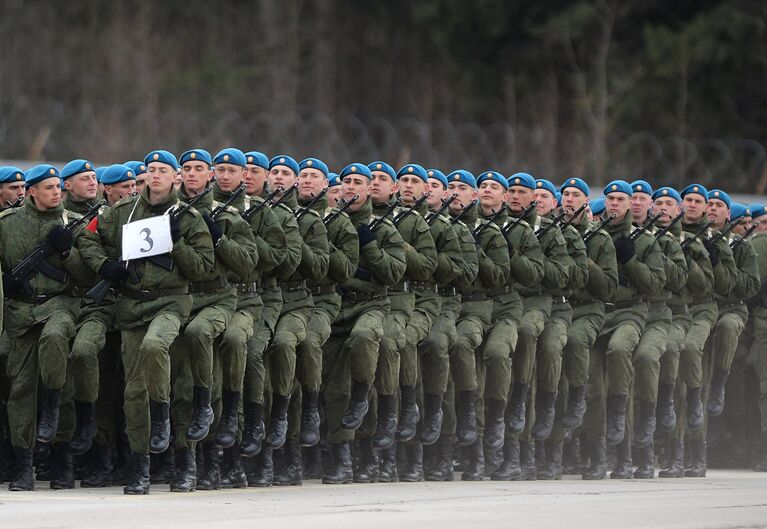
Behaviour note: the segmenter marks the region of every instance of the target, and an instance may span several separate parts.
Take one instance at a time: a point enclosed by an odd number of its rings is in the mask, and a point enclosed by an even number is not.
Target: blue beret
[[[535,179],[532,175],[523,172],[519,172],[512,175],[508,178],[508,186],[520,186],[528,188],[533,190],[536,188]]]
[[[42,181],[53,177],[60,178],[60,173],[55,167],[49,164],[42,164],[33,167],[26,171],[25,176],[25,188],[28,188]]]
[[[306,158],[300,162],[299,166],[299,170],[307,168],[316,169],[320,171],[328,178],[329,171],[328,166],[322,161],[316,158]]]
[[[271,170],[273,167],[282,165],[287,167],[293,171],[297,176],[299,172],[299,167],[297,162],[291,157],[287,155],[279,155],[272,158],[269,163],[269,169]]]
[[[397,176],[396,172],[393,167],[385,162],[381,161],[376,161],[371,163],[367,166],[371,172],[376,171],[380,171],[385,173],[390,176],[395,183],[397,180]]]
[[[427,175],[429,179],[435,179],[440,181],[445,188],[447,188],[448,182],[446,175],[441,171],[437,169],[427,169]]]
[[[459,169],[452,172],[447,176],[448,182],[457,182],[465,184],[477,189],[477,183],[475,177],[468,171],[463,169]]]
[[[138,161],[128,161],[123,164],[125,165],[132,169],[132,170],[136,176],[147,173],[147,169],[145,163]]]
[[[179,165],[175,155],[166,150],[156,150],[151,152],[146,156],[144,160],[144,164],[148,166],[150,163],[155,162],[163,163],[169,165],[177,170],[179,167]]]
[[[61,172],[61,177],[63,181],[70,177],[83,172],[90,171],[94,171],[94,164],[87,160],[81,159],[77,159],[69,162],[64,166]]]
[[[407,175],[420,177],[424,182],[428,182],[428,176],[425,169],[420,165],[411,163],[404,166],[398,171],[397,175],[397,179]]]
[[[130,180],[135,180],[135,174],[131,168],[126,165],[120,164],[114,164],[105,168],[102,176],[101,183],[105,185],[111,185]]]
[[[722,201],[727,205],[728,209],[731,207],[732,202],[730,196],[724,191],[719,189],[715,189],[708,192],[708,196],[707,197],[709,201],[713,199],[717,199]]]
[[[560,187],[560,192],[562,192],[567,188],[571,187],[577,189],[587,196],[591,195],[590,194],[590,189],[587,183],[583,179],[579,178],[568,178]]]
[[[557,197],[557,191],[553,183],[548,180],[544,179],[538,179],[535,181],[536,189],[541,190],[545,190],[551,193],[553,197]]]
[[[557,206],[561,206],[562,200],[562,195],[558,190],[555,195],[557,202]]]
[[[653,190],[651,185],[647,181],[643,180],[636,180],[630,184],[633,192],[636,193],[643,193],[647,194],[651,196],[653,195]]]
[[[245,168],[247,163],[245,154],[240,150],[236,148],[225,148],[218,153],[213,159],[213,164],[226,163],[239,166]]]
[[[10,183],[20,181],[24,181],[24,174],[22,170],[16,167],[12,166],[5,166],[0,168],[0,183]]]
[[[364,176],[368,178],[368,179],[372,179],[372,173],[370,169],[366,165],[359,163],[352,163],[343,168],[339,176],[341,180],[345,177],[349,175],[354,175],[359,174]]]
[[[99,184],[100,183],[104,173],[108,166],[101,166],[96,168],[95,167],[96,179]]]
[[[750,204],[748,208],[751,212],[751,217],[756,218],[767,214],[767,210],[763,204],[756,203],[754,204]]]
[[[212,161],[211,156],[209,152],[203,149],[192,149],[183,153],[179,159],[179,163],[182,165],[186,162],[192,160],[205,162],[208,166],[212,166]]]
[[[490,170],[485,172],[481,173],[477,179],[477,185],[480,186],[484,182],[489,180],[494,181],[502,185],[505,189],[509,189],[509,183],[503,175],[498,172]]]
[[[590,202],[590,208],[594,216],[600,216],[605,210],[605,199],[602,197],[597,199]]]
[[[623,180],[614,180],[607,185],[604,189],[603,192],[605,196],[611,193],[616,192],[624,193],[632,197],[633,191],[629,183]]]
[[[245,153],[246,159],[246,164],[252,164],[267,170],[269,169],[269,162],[268,157],[264,154],[260,152],[256,151],[250,151]]]
[[[669,197],[674,198],[677,202],[681,202],[682,198],[678,191],[670,187],[666,186],[667,187],[662,187],[658,189],[654,192],[652,196],[653,200],[663,197]]]
[[[340,179],[338,174],[334,173],[328,173],[328,187],[333,187],[342,185],[342,181]]]
[[[707,202],[708,198],[708,190],[703,186],[699,184],[691,184],[683,189],[680,194],[682,198],[689,194],[696,194],[701,195]]]
[[[747,216],[751,216],[751,212],[749,208],[744,204],[736,202],[732,202],[730,209],[730,216],[731,220],[736,220]]]

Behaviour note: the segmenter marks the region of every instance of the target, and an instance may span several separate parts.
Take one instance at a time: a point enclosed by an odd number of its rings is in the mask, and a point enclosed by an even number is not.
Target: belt
[[[438,289],[438,294],[443,297],[452,297],[460,295],[459,291],[454,287],[442,287]]]
[[[234,285],[237,290],[239,294],[253,294],[260,293],[262,289],[262,284],[260,280],[256,281],[247,283],[235,283]]]
[[[744,302],[741,300],[736,302],[723,304],[718,304],[719,311],[720,310],[727,309],[744,305]]]
[[[22,295],[14,295],[8,296],[15,300],[31,304],[40,305],[45,303],[57,296],[53,295],[47,295],[42,294],[38,295],[32,295],[28,296]],[[61,295],[67,295],[65,294],[58,294]]]
[[[563,304],[568,303],[568,299],[564,296],[552,296],[552,302],[556,304]]]
[[[411,281],[411,290],[415,291],[424,292],[431,292],[438,293],[438,285],[435,283],[423,281]]]
[[[593,300],[569,300],[571,304],[573,307],[587,305],[596,303],[599,301],[591,299]]]
[[[688,306],[686,304],[682,304],[680,305],[668,305],[668,306],[671,311],[673,315],[688,314],[689,314]]]
[[[386,300],[387,296],[386,291],[356,292],[358,291],[342,291],[342,302],[353,304],[368,301]]]
[[[642,302],[641,301],[629,301],[617,303],[605,303],[605,307],[607,312],[612,312],[618,310],[629,308],[635,306]]]
[[[509,286],[508,285],[491,291],[486,292],[488,296],[499,296],[507,294],[511,292],[511,290]]]
[[[189,285],[189,293],[194,294],[206,294],[215,293],[229,288],[229,284],[225,277],[217,277],[219,278],[209,281],[194,282]]]
[[[306,280],[301,280],[299,281],[290,281],[278,283],[278,285],[283,292],[292,292],[306,289]]]
[[[461,302],[486,301],[488,298],[486,292],[475,292],[473,293],[461,293]]]
[[[652,302],[648,303],[648,306],[650,310],[662,310],[668,306],[666,302],[664,301],[660,301],[658,302]]]
[[[330,284],[328,285],[323,285],[315,286],[309,289],[312,295],[324,295],[334,293],[336,292],[336,284]]]
[[[144,290],[134,291],[126,289],[121,289],[120,294],[127,298],[142,301],[153,301],[162,297],[178,295],[186,295],[190,292],[188,287],[182,287],[182,288],[159,290]]]
[[[411,289],[410,287],[411,283],[410,281],[403,281],[387,288],[388,292],[408,293]]]

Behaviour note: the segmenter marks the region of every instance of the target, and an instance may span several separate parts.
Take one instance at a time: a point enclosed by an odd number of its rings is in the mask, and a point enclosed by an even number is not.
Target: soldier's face
[[[196,160],[189,160],[184,163],[181,169],[181,177],[186,190],[196,194],[198,192],[204,189],[207,185],[210,179],[211,172],[209,167],[205,162]]]
[[[148,174],[144,173],[142,174],[137,176],[136,179],[136,192],[138,193],[142,193],[147,183],[147,175]]]
[[[44,180],[34,185],[29,188],[29,195],[34,201],[38,208],[42,210],[46,210],[55,208],[61,203],[62,191],[60,185],[60,181],[58,177],[53,177]]]
[[[460,213],[463,209],[477,200],[478,194],[477,189],[467,184],[460,182],[449,182],[448,189],[449,194],[456,194],[457,196],[455,200],[449,206],[450,210],[455,214]]]
[[[710,199],[707,205],[707,211],[709,219],[716,227],[722,227],[729,218],[730,211],[725,202],[718,199]]]
[[[161,162],[152,162],[147,167],[147,183],[150,193],[162,195],[169,192],[175,183],[177,174],[175,168]]]
[[[630,208],[632,216],[632,220],[636,223],[640,224],[645,222],[647,218],[649,210],[652,207],[653,203],[651,196],[645,193],[638,192],[632,195]]]
[[[380,171],[373,171],[370,183],[370,197],[374,203],[380,203],[388,201],[393,194],[397,192],[398,186],[387,173]]]
[[[738,224],[734,227],[733,232],[739,235],[744,235],[749,228],[752,223],[753,219],[749,216],[745,216],[740,219]]]
[[[656,213],[662,213],[657,222],[658,225],[663,226],[668,226],[673,218],[674,218],[680,213],[680,206],[674,198],[670,197],[659,197],[654,202],[654,209]]]
[[[549,191],[536,189],[534,192],[534,198],[537,202],[536,210],[539,215],[544,216],[548,215],[557,208],[557,199]]]
[[[615,218],[613,222],[616,223],[621,222],[627,213],[628,213],[630,205],[630,198],[628,194],[619,192],[609,193],[605,198],[605,210],[608,215],[613,215]]]
[[[430,210],[436,210],[440,208],[443,202],[448,196],[447,190],[444,186],[443,183],[436,179],[429,179],[427,185],[427,191],[429,192],[429,196],[427,197],[426,202]]]
[[[754,221],[759,222],[759,226],[755,229],[755,233],[763,232],[767,231],[767,214],[766,214],[753,219]]]
[[[87,171],[71,176],[64,183],[66,191],[71,194],[74,200],[81,201],[86,201],[94,199],[97,195],[98,191],[98,185],[95,171]]]
[[[479,186],[478,196],[480,205],[485,212],[496,211],[500,208],[504,200],[506,189],[498,182],[491,180],[484,180]]]
[[[270,189],[274,190],[282,187],[284,191],[283,192],[291,188],[296,183],[296,174],[289,167],[282,165],[276,165],[269,172],[267,179],[268,184]],[[282,192],[277,195],[282,195]]]
[[[346,175],[342,181],[342,195],[345,201],[351,200],[355,194],[359,195],[359,199],[351,205],[349,209],[353,211],[359,210],[364,204],[370,194],[370,189],[371,185],[370,181],[366,176],[360,175]]]
[[[107,200],[110,206],[114,204],[123,198],[130,196],[136,191],[136,184],[135,180],[131,179],[126,181],[115,184],[107,185],[104,186],[104,193],[106,194]]]
[[[263,190],[267,175],[267,171],[263,168],[252,164],[247,164],[244,176],[247,189],[246,190],[248,194],[255,195],[260,194]]]
[[[298,190],[299,196],[303,201],[308,201],[319,194],[323,189],[327,187],[328,183],[327,179],[324,174],[320,170],[311,168],[304,168],[299,174],[298,178],[299,186]]]
[[[683,199],[683,206],[685,210],[684,221],[688,223],[693,223],[699,221],[705,212],[706,210],[706,200],[699,194],[692,193],[686,195]]]
[[[511,186],[506,195],[506,202],[510,209],[514,213],[520,213],[532,203],[534,197],[533,190],[522,186]]]
[[[398,185],[399,185],[399,193],[402,199],[405,204],[412,204],[422,197],[426,189],[426,183],[420,177],[409,175],[405,175],[400,178]]]
[[[242,183],[245,173],[245,169],[242,167],[237,165],[225,163],[216,164],[214,171],[216,181],[220,189],[225,192],[231,192],[239,188]]]
[[[562,190],[562,207],[566,212],[573,213],[582,207],[586,203],[588,202],[588,197],[577,188],[569,187]],[[570,214],[565,216],[568,220],[571,218]]]
[[[330,207],[337,207],[338,201],[342,198],[343,194],[343,189],[342,185],[336,185],[327,189],[328,191],[326,195]]]
[[[10,204],[13,204],[20,197],[25,196],[25,186],[23,180],[18,182],[15,182],[0,184],[0,206],[5,207]]]

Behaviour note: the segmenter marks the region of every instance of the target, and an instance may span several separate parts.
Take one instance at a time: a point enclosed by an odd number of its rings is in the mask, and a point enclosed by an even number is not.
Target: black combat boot
[[[287,414],[290,401],[290,396],[281,395],[274,393],[268,428],[264,444],[273,449],[281,448],[285,444],[288,425],[288,419]]]
[[[361,425],[368,411],[369,406],[368,397],[370,387],[368,384],[354,381],[352,384],[350,401],[341,422],[341,428],[348,430],[357,430]]]
[[[467,467],[464,471],[461,476],[462,481],[481,481],[483,478],[485,473],[484,448],[483,439],[482,437],[478,437],[474,444],[467,447],[469,457],[469,461]]]
[[[690,467],[685,469],[685,477],[706,477],[706,447],[706,440],[701,438],[694,438],[688,440],[690,456]]]
[[[398,481],[398,473],[396,457],[397,447],[396,443],[389,448],[380,451],[380,460],[378,477],[378,481],[382,483],[394,483]]]
[[[533,481],[537,479],[536,455],[535,444],[532,442],[519,441],[520,453],[520,465],[524,479],[528,481]]]
[[[725,397],[725,390],[726,384],[730,371],[718,368],[716,368],[712,375],[707,404],[707,410],[709,415],[715,417],[720,415],[724,409]]]
[[[223,448],[227,449],[233,447],[237,438],[238,424],[238,413],[241,396],[240,392],[223,390],[222,395],[222,415],[219,421],[218,431],[216,433],[216,443]]]
[[[273,485],[278,486],[298,486],[302,485],[303,475],[302,473],[301,446],[297,438],[287,439],[286,443],[283,447],[282,461],[283,465],[279,473],[275,471]]]
[[[626,411],[627,395],[609,394],[607,397],[607,433],[606,442],[610,445],[616,445],[624,441],[625,433]]]
[[[565,475],[576,475],[581,474],[581,444],[580,435],[573,435],[570,441],[564,443],[563,450],[563,466],[562,473]]]
[[[131,481],[123,490],[124,494],[129,495],[140,495],[149,494],[150,490],[150,459],[149,454],[133,453],[131,455],[131,468],[132,476]]]
[[[658,393],[658,401],[656,410],[657,424],[661,432],[668,433],[675,429],[676,423],[675,403],[673,397],[675,386],[674,384],[660,383]]]
[[[345,442],[331,444],[331,453],[332,465],[322,478],[322,484],[348,484],[353,482],[353,471],[352,467],[350,443]]]
[[[686,403],[687,427],[690,432],[695,432],[703,428],[705,419],[703,404],[701,398],[701,387],[696,388],[688,388],[687,392]]]
[[[35,482],[32,473],[33,464],[32,463],[33,458],[32,453],[32,449],[19,448],[14,446],[13,449],[15,464],[15,471],[13,479],[9,482],[8,491],[33,491],[35,488]]]
[[[555,416],[555,407],[557,396],[557,392],[545,391],[539,391],[536,396],[536,416],[532,434],[534,440],[546,440],[551,434],[553,428]]]
[[[237,488],[248,488],[247,480],[241,460],[239,447],[236,442],[231,448],[223,449],[223,455],[221,465],[221,483],[222,489]]]
[[[319,399],[319,391],[313,391],[303,390],[302,395],[302,414],[301,429],[299,437],[300,446],[307,447],[315,446],[320,441],[320,418],[318,405]]]
[[[614,468],[610,475],[611,479],[633,479],[633,464],[631,450],[631,444],[625,439],[616,446],[616,463]]]
[[[255,457],[261,450],[262,442],[265,436],[265,426],[263,421],[264,409],[264,403],[249,402],[245,402],[244,407],[244,424],[241,444],[240,447],[240,454],[242,457],[249,458]]]
[[[400,482],[420,482],[424,481],[423,464],[423,447],[421,443],[416,440],[405,445],[406,459],[406,464],[404,469],[400,476]]]
[[[568,392],[568,400],[565,414],[561,420],[563,426],[568,429],[575,429],[581,426],[586,410],[586,390],[585,386],[570,386]]]
[[[545,441],[545,463],[543,468],[538,471],[538,480],[558,480],[562,479],[562,465],[563,443],[561,442]]]
[[[505,435],[505,428],[504,417],[506,409],[506,404],[503,400],[497,399],[486,399],[485,428],[484,442],[486,447],[490,450],[495,451],[499,450],[503,447]]]
[[[304,479],[310,480],[317,479],[321,479],[323,473],[322,460],[322,449],[319,443],[311,447],[302,448],[302,453],[303,473]]]
[[[150,480],[152,484],[170,484],[176,475],[174,455],[172,446],[160,454],[152,454],[150,457]]]
[[[74,469],[74,461],[73,456],[69,448],[69,443],[65,442],[55,442],[51,444],[51,457],[50,461],[51,469],[51,473],[50,488],[55,490],[70,489],[75,488]]]
[[[600,480],[605,479],[607,462],[606,459],[606,441],[603,437],[595,440],[589,439],[585,441],[586,447],[590,461],[589,466],[582,470],[582,480]]]
[[[201,475],[198,475],[197,490],[219,490],[222,488],[221,481],[221,471],[220,467],[223,454],[222,448],[215,443],[204,444],[204,466]]]
[[[170,492],[195,492],[197,483],[197,469],[195,455],[195,451],[191,448],[175,448],[175,476],[170,485]]]
[[[193,404],[194,408],[191,420],[187,430],[187,439],[190,441],[201,441],[208,435],[210,427],[214,420],[214,413],[211,404],[211,390],[195,386],[193,390]]]
[[[415,436],[420,415],[420,411],[416,401],[416,391],[414,386],[401,386],[400,389],[401,400],[400,405],[400,417],[398,423],[397,440],[403,442],[411,441]]]
[[[353,474],[355,483],[374,483],[378,481],[378,474],[379,462],[376,451],[373,447],[372,443],[372,439],[368,437],[359,438],[357,445],[357,455]]]
[[[657,474],[661,478],[683,478],[685,473],[684,464],[684,444],[682,440],[674,439],[669,438],[666,451],[667,465]]]
[[[529,384],[518,382],[514,382],[507,409],[507,425],[511,433],[520,433],[525,429],[526,415],[526,404],[528,395],[530,388]]]
[[[169,445],[170,437],[170,429],[169,403],[163,402],[158,402],[150,401],[151,433],[150,432],[149,452],[153,454],[158,454],[167,450]]]
[[[491,480],[500,481],[519,481],[523,479],[520,463],[520,455],[519,442],[512,439],[507,439],[503,447],[503,462],[491,476]]]
[[[444,415],[443,416],[442,405],[443,399],[442,395],[430,394],[426,393],[424,396],[424,403],[425,413],[421,428],[420,440],[422,444],[427,446],[436,443],[439,438],[441,432]]]
[[[641,448],[638,448],[636,453],[639,459],[638,466],[633,475],[635,479],[653,479],[655,476],[655,460],[654,445],[651,441],[651,443]]]
[[[372,444],[374,448],[381,449],[388,449],[392,447],[396,439],[397,427],[397,416],[395,395],[378,395],[377,412],[377,424],[376,431],[372,439]]]
[[[454,440],[453,436],[441,435],[435,444],[423,448],[425,452],[428,447],[433,456],[433,460],[430,464],[428,469],[425,468],[425,479],[428,481],[453,481],[453,460],[452,460]]]
[[[95,403],[89,402],[75,401],[76,425],[72,440],[70,442],[70,450],[73,456],[79,456],[87,453],[90,449],[96,434]]]
[[[634,434],[634,445],[640,448],[642,448],[653,442],[656,426],[656,418],[655,414],[656,408],[656,403],[647,401],[639,401],[638,419],[635,421]]]
[[[80,480],[80,484],[81,488],[99,488],[112,486],[112,454],[110,448],[94,445],[91,450],[91,456],[92,460],[91,471],[89,475]]]
[[[250,475],[248,475],[248,485],[251,487],[271,487],[273,480],[273,474],[274,470],[273,463],[273,449],[265,445],[255,459],[255,471]]]
[[[42,443],[49,443],[55,438],[58,428],[61,391],[60,389],[55,390],[46,388],[42,389],[43,398],[37,428],[37,440]]]
[[[456,446],[466,446],[473,445],[476,441],[478,437],[477,430],[475,406],[476,394],[474,390],[457,391],[456,416],[457,414],[456,441]]]

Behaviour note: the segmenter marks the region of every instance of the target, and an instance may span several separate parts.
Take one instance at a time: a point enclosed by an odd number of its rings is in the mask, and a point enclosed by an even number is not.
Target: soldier
[[[147,169],[146,165],[140,161],[129,161],[124,164],[133,170],[136,180],[136,192],[140,194],[143,190],[146,184],[146,179],[148,178]]]
[[[5,325],[10,343],[7,368],[11,388],[7,406],[11,441],[16,466],[13,480],[9,484],[10,491],[33,490],[32,463],[32,450],[35,440],[50,444],[58,430],[60,397],[67,375],[67,358],[70,350],[69,345],[75,333],[75,325],[81,301],[71,295],[72,281],[64,271],[82,279],[87,273],[78,248],[72,245],[79,234],[72,232],[64,226],[79,216],[63,208],[58,170],[49,165],[38,165],[27,171],[25,181],[27,196],[23,207],[6,209],[0,216],[0,254],[2,258]],[[10,272],[41,243],[46,243],[52,251],[44,260],[48,267],[61,271],[63,280],[52,278],[36,269],[29,277],[14,277]],[[34,421],[38,408],[38,378],[42,383],[42,400],[37,426]],[[21,234],[44,234],[41,240],[31,237],[17,237]]]
[[[758,383],[758,392],[756,399],[760,422],[759,435],[756,446],[754,471],[761,472],[767,472],[767,292],[767,232],[762,231],[752,236],[749,240],[758,257],[759,272],[762,286],[752,302],[753,310],[750,311],[753,322],[753,338],[748,353],[747,363],[756,376]],[[756,204],[749,206],[754,220],[761,218],[758,231],[766,220],[764,206]]]
[[[116,310],[118,327],[122,330],[123,356],[126,383],[125,392],[125,412],[130,445],[133,480],[123,491],[127,494],[145,494],[149,492],[149,452],[162,453],[168,448],[170,433],[169,407],[170,395],[170,371],[169,348],[192,309],[192,299],[188,292],[188,282],[201,280],[211,271],[214,263],[214,252],[211,237],[202,216],[195,209],[187,209],[177,216],[170,216],[170,235],[174,245],[171,254],[174,265],[168,270],[146,260],[133,262],[140,282],[125,281],[129,275],[126,266],[117,260],[122,248],[122,226],[130,222],[166,214],[178,208],[178,197],[173,185],[178,165],[177,159],[169,151],[152,151],[145,159],[149,174],[147,186],[141,195],[125,199],[101,214],[82,242],[84,258],[90,269],[111,282],[120,283]]]
[[[378,350],[384,331],[384,324],[390,305],[386,291],[387,286],[396,284],[405,272],[406,267],[405,244],[394,225],[387,219],[373,217],[370,190],[373,174],[364,164],[353,163],[345,167],[339,175],[343,182],[343,199],[349,201],[355,194],[360,196],[349,209],[349,217],[358,234],[360,250],[359,265],[352,278],[341,286],[342,305],[323,352],[323,391],[326,408],[327,438],[331,453],[331,464],[323,477],[323,483],[335,484],[350,483],[352,479],[350,442],[354,437],[354,425],[362,421],[367,410],[368,392],[373,384],[378,363]]]
[[[0,212],[6,209],[20,204],[25,194],[24,175],[23,171],[13,166],[0,167]]]
[[[95,166],[87,160],[77,159],[67,163],[61,171],[61,175],[64,187],[66,191],[65,204],[65,208],[81,214],[88,210],[94,200],[98,195],[98,185],[96,178]]]
[[[333,208],[338,206],[338,202],[341,200],[342,184],[336,173],[329,172],[327,178],[328,184],[326,198],[329,207]]]
[[[592,449],[590,467],[583,472],[583,479],[603,479],[605,474],[605,440],[611,445],[618,445],[624,440],[628,397],[633,375],[632,356],[641,337],[648,314],[648,307],[644,299],[661,291],[666,280],[662,255],[656,239],[640,227],[631,229],[630,201],[633,190],[627,182],[617,179],[605,187],[606,215],[615,216],[606,227],[615,245],[619,276],[618,288],[612,302],[606,304],[606,320],[593,349],[590,361],[589,387],[587,391],[588,408],[584,422],[584,429]]]

